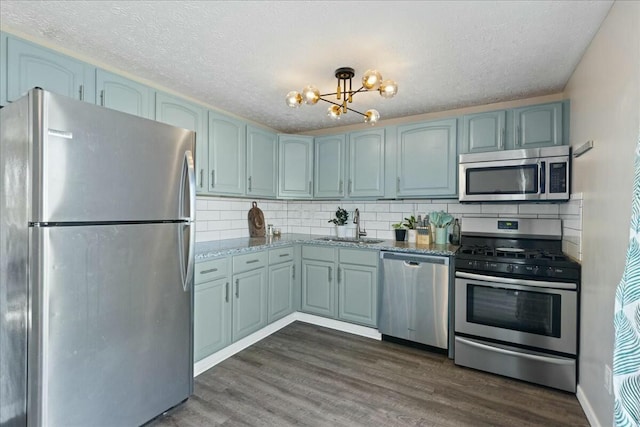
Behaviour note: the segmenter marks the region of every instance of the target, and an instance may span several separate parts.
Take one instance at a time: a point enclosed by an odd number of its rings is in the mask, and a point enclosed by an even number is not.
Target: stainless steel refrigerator
[[[193,389],[192,336],[195,188],[193,161],[195,133],[35,89],[26,96],[0,110],[0,175],[2,179],[0,202],[0,426],[137,426],[188,398]]]

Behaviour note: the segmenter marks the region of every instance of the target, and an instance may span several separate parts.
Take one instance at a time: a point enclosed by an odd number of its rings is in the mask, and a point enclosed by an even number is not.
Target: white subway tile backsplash
[[[511,204],[462,204],[454,199],[426,199],[399,201],[395,200],[363,201],[315,201],[257,200],[258,207],[263,211],[266,223],[279,227],[285,233],[335,235],[335,227],[327,221],[333,217],[338,207],[342,207],[349,212],[349,233],[354,234],[355,226],[352,222],[355,209],[359,208],[362,224],[369,237],[388,239],[394,239],[394,233],[391,225],[402,221],[410,215],[420,215],[424,216],[433,211],[446,211],[463,222],[465,217],[538,218],[559,218],[563,220],[563,248],[571,257],[581,260],[582,208],[582,197],[573,196],[568,203],[554,204],[517,203]],[[196,242],[248,236],[248,226],[247,215],[252,206],[253,199],[232,199],[208,197],[198,197],[196,203]]]
[[[519,204],[519,214],[550,214],[559,215],[559,209],[558,204],[544,204],[532,203],[528,204]]]
[[[518,214],[518,204],[481,204],[481,213],[492,214]]]
[[[478,213],[482,213],[481,208],[483,207],[479,204],[469,204],[453,203],[449,203],[445,211],[451,214],[455,214],[458,213],[463,214]]]

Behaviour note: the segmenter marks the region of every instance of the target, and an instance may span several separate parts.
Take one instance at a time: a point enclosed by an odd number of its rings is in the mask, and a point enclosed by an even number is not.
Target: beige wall
[[[594,148],[573,161],[574,190],[583,193],[582,256],[583,260],[582,281],[581,331],[579,397],[593,425],[612,425],[613,398],[604,387],[605,364],[611,366],[614,339],[613,316],[615,290],[623,271],[629,232],[635,150],[640,124],[640,2],[617,1],[577,67],[565,89],[565,96],[571,100],[571,145],[575,148],[590,140],[594,140]]]

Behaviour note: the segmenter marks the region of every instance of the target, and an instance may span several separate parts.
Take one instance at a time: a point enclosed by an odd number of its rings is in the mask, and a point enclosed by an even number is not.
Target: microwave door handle
[[[539,186],[539,193],[543,196],[546,192],[545,185],[546,187],[546,163],[547,162],[543,161],[539,164],[540,171]]]

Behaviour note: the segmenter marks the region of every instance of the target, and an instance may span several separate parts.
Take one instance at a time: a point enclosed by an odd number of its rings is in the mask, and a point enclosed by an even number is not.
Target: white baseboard
[[[295,321],[295,312],[272,323],[250,335],[199,361],[194,364],[194,377],[195,377],[246,348],[256,343],[281,329]]]
[[[195,377],[239,352],[283,328],[295,321],[300,321],[357,335],[378,340],[381,340],[381,335],[376,329],[353,324],[300,312],[295,312],[271,324],[209,356],[199,361],[194,364],[194,377]]]
[[[602,427],[594,411],[582,389],[579,384],[577,387],[576,396],[589,422],[591,427]]]
[[[300,321],[349,333],[377,340],[381,340],[381,335],[378,330],[370,327],[367,327],[323,317],[300,312],[296,312],[294,315],[296,320]]]

